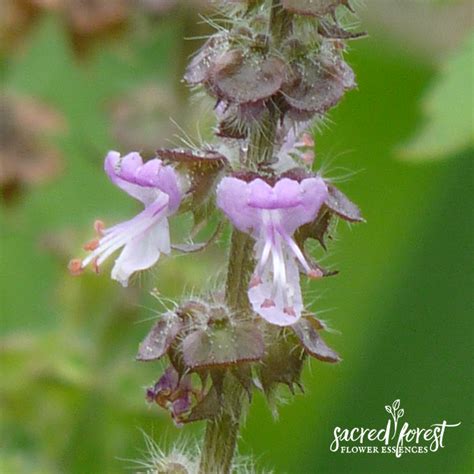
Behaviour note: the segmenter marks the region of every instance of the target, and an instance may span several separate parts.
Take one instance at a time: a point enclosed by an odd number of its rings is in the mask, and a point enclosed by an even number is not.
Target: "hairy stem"
[[[231,472],[232,462],[237,442],[241,414],[245,398],[244,390],[238,382],[229,375],[225,375],[223,394],[223,413],[216,419],[208,421],[202,451],[199,474],[227,474]],[[226,303],[234,312],[244,316],[250,312],[247,290],[253,265],[253,239],[248,235],[234,229],[232,236],[229,255],[226,288]],[[258,126],[252,132],[249,140],[248,155],[246,162],[250,169],[262,167],[271,162],[273,157],[275,134],[280,115],[279,109],[274,103],[270,103],[265,117]],[[280,7],[280,0],[272,0],[272,7],[269,30],[272,36],[273,45],[277,47],[281,41],[291,29],[291,17]]]
[[[232,463],[237,443],[241,414],[245,398],[244,392],[237,380],[225,375],[223,395],[224,403],[224,409],[222,414],[217,418],[207,422],[199,470],[200,474],[227,474],[231,472]]]
[[[231,247],[229,255],[227,279],[226,284],[226,301],[229,307],[235,311],[240,313],[244,313],[250,310],[247,294],[247,290],[249,282],[250,274],[253,264],[252,252],[254,243],[252,237],[235,229],[234,228],[231,241]]]
[[[245,399],[244,391],[239,383],[229,375],[225,375],[223,393],[224,410],[218,419],[208,421],[202,451],[200,474],[226,474],[230,472],[237,441],[242,409]],[[229,307],[240,314],[246,314],[250,311],[247,290],[249,280],[252,269],[253,259],[252,253],[253,241],[250,236],[234,229],[232,236],[229,257],[226,287],[226,301]]]
[[[269,105],[265,115],[259,123],[253,126],[250,133],[250,137],[247,158],[247,164],[250,168],[262,166],[271,164],[273,159],[273,147],[275,139],[276,129],[279,114],[278,109],[275,104],[271,103]]]
[[[288,11],[284,10],[281,4],[281,0],[272,0],[270,23],[269,24],[269,32],[273,41],[274,47],[278,48],[283,40],[288,37],[291,33],[293,24],[292,19],[293,19],[292,15]]]
[[[276,101],[272,100],[267,103],[267,109],[266,113],[258,124],[251,129],[250,136],[247,163],[250,167],[255,166],[265,166],[271,164],[273,160],[273,153],[275,138],[278,122],[281,117],[281,113],[279,105]],[[282,8],[281,4],[281,0],[272,0],[269,27],[269,35],[271,39],[271,47],[277,50],[279,49],[282,41],[291,34],[292,28],[292,15]]]

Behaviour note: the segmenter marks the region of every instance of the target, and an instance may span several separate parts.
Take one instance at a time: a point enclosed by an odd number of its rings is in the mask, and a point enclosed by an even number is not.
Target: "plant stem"
[[[240,419],[245,396],[244,391],[235,378],[225,375],[223,395],[224,407],[223,413],[217,418],[207,422],[200,463],[199,474],[227,474],[231,472],[232,462],[235,452],[240,424]]]
[[[241,313],[249,311],[250,309],[247,293],[250,275],[253,264],[253,239],[248,235],[234,229],[232,234],[228,265],[228,269],[226,285],[226,303],[232,309]]]
[[[269,24],[269,32],[272,38],[273,43],[275,48],[279,48],[281,42],[291,34],[293,24],[292,19],[292,15],[282,7],[281,0],[272,0],[270,23]]]
[[[245,399],[245,394],[243,389],[236,379],[226,373],[224,377],[223,400],[223,412],[218,418],[208,421],[203,445],[199,470],[200,474],[227,474],[231,472],[232,462],[236,447],[242,409]],[[234,229],[232,235],[228,264],[226,287],[226,303],[234,312],[240,315],[250,313],[250,308],[247,293],[248,286],[253,264],[253,239],[248,235]],[[249,141],[247,165],[251,168],[257,168],[262,167],[271,162],[273,155],[275,134],[280,116],[279,109],[270,101],[267,113],[259,127],[255,127],[250,136]],[[280,0],[272,0],[272,7],[269,29],[273,39],[273,45],[277,47],[291,29],[291,17],[280,7]]]
[[[250,135],[247,163],[250,167],[255,166],[265,167],[272,163],[276,131],[281,115],[280,107],[277,101],[271,100],[267,102],[267,110],[264,116],[258,125],[252,128]],[[279,50],[282,41],[290,35],[292,30],[292,15],[281,7],[281,0],[272,0],[269,25],[268,29],[272,48]]]
[[[230,472],[235,451],[240,423],[240,418],[245,397],[244,390],[234,377],[225,374],[223,393],[223,412],[217,419],[208,421],[203,446],[199,473],[204,474],[226,474]],[[229,257],[226,287],[226,301],[228,306],[236,312],[243,314],[249,313],[250,309],[247,294],[247,289],[253,262],[252,250],[253,246],[252,238],[234,228],[232,236]]]
[[[250,168],[268,165],[272,163],[273,157],[273,147],[275,139],[276,130],[279,114],[277,106],[271,102],[264,116],[258,125],[254,125],[251,130],[247,158],[246,163]]]

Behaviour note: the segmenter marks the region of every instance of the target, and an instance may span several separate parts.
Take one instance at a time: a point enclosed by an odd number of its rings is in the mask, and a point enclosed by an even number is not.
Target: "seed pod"
[[[197,85],[205,82],[208,78],[209,72],[213,66],[216,59],[219,55],[221,55],[226,45],[228,40],[226,36],[222,34],[215,34],[209,38],[206,42],[192,59],[186,69],[184,76],[184,80],[190,85]]]
[[[335,55],[326,55],[319,55],[314,58],[305,58],[292,65],[292,74],[289,80],[282,86],[282,92],[290,108],[297,112],[303,113],[318,114],[323,114],[340,102],[346,90],[355,87],[354,73],[347,63]]]
[[[208,84],[210,92],[220,100],[224,100],[233,103],[243,104],[249,102],[254,102],[269,98],[279,90],[285,77],[285,63],[277,57],[269,55],[265,56],[256,52],[245,54],[241,49],[233,49],[222,54],[217,58],[209,74]]]

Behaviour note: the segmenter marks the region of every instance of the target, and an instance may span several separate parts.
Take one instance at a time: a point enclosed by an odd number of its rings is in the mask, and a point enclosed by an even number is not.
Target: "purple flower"
[[[313,137],[307,132],[303,132],[299,137],[298,130],[292,127],[285,136],[281,147],[278,153],[278,157],[280,161],[291,160],[292,156],[299,158],[302,162],[311,167],[315,157],[314,150],[314,145],[315,145]]]
[[[148,269],[157,262],[161,253],[170,253],[170,240],[167,217],[177,211],[181,201],[181,192],[179,188],[177,175],[172,167],[163,165],[160,159],[153,159],[144,163],[139,153],[133,152],[123,157],[117,152],[111,150],[105,158],[105,170],[112,182],[133,197],[141,201],[144,205],[144,210],[131,219],[106,229],[101,222],[97,221],[95,227],[100,237],[86,244],[85,249],[92,252],[82,261],[75,259],[70,262],[69,268],[73,274],[79,274],[88,265],[92,263],[96,271],[105,260],[119,249],[123,250],[116,260],[111,274],[112,278],[120,282],[123,286],[127,286],[130,276],[137,271]]]
[[[220,183],[217,190],[217,203],[238,230],[251,234],[256,239],[255,248],[257,264],[248,292],[249,299],[254,311],[271,323],[282,326],[294,324],[300,317],[303,307],[299,278],[298,261],[310,278],[322,277],[321,271],[311,268],[299,247],[292,237],[297,228],[314,219],[328,195],[327,187],[321,177],[304,178],[301,182],[286,178],[281,179],[272,187],[260,178],[248,182],[232,177],[226,177]]]
[[[172,393],[176,392],[178,389],[180,380],[178,372],[170,365],[165,371],[158,381],[156,382],[152,388],[148,388],[146,397],[149,402],[154,402],[160,397],[168,400]]]
[[[171,415],[177,424],[180,424],[182,416],[189,412],[193,403],[193,396],[197,395],[193,389],[191,377],[189,374],[180,377],[178,373],[174,368],[170,366],[165,371],[162,376],[155,384],[152,388],[147,389],[146,394],[147,401],[151,403],[155,402],[162,407],[170,411]]]

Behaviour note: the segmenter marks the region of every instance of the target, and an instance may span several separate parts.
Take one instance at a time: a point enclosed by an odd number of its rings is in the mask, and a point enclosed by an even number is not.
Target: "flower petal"
[[[248,292],[249,299],[254,311],[272,324],[284,326],[296,323],[301,316],[303,305],[299,277],[299,268],[297,263],[298,259],[307,272],[311,274],[311,268],[292,237],[297,228],[313,220],[327,197],[328,191],[325,182],[319,177],[301,179],[281,178],[273,187],[260,178],[255,179],[249,183],[240,179],[227,177],[222,180],[217,189],[217,204],[239,230],[251,233],[256,240],[255,249],[257,264]]]
[[[297,322],[301,316],[303,304],[299,280],[299,270],[295,260],[292,256],[287,256],[284,261],[286,276],[286,284],[282,292],[275,293],[275,288],[270,269],[270,264],[267,265],[261,277],[261,281],[255,285],[251,286],[248,291],[248,297],[254,311],[270,323],[281,326],[291,325]]]
[[[251,232],[255,229],[259,229],[261,224],[260,211],[249,206],[248,202],[250,191],[249,184],[242,180],[232,177],[226,177],[222,179],[217,188],[217,206],[224,211],[227,216],[232,222],[236,228],[244,232]]]
[[[282,226],[290,236],[300,226],[314,219],[321,206],[327,198],[327,188],[322,178],[318,177],[305,179],[300,182],[287,178],[280,179],[273,188],[263,180],[258,178],[248,183],[237,178],[225,177],[219,185],[217,192],[217,205],[222,209],[237,228],[242,231],[247,232],[257,231],[262,224],[262,215],[261,210],[276,210],[280,211]]]
[[[169,212],[171,213],[175,212],[178,208],[181,202],[182,196],[182,192],[179,185],[179,180],[178,176],[173,167],[169,166],[163,166],[159,172],[155,179],[155,184],[160,190],[168,195],[169,199]],[[156,159],[150,161],[161,161]]]
[[[132,181],[143,186],[157,187],[156,184],[157,178],[160,172],[163,167],[161,160],[157,159],[152,159],[143,164],[138,168],[136,169],[134,174],[129,181]]]
[[[292,235],[296,229],[307,223],[312,221],[316,216],[328,195],[327,187],[321,177],[303,179],[299,184],[301,199],[300,204],[292,208],[281,209],[281,224],[288,234]]]
[[[119,256],[116,261],[111,274],[112,279],[119,281],[123,286],[127,287],[130,276],[137,271],[148,269],[158,261],[161,252],[166,253],[170,253],[170,246],[168,222],[165,216],[163,217],[145,231],[128,242]]]
[[[249,199],[249,206],[262,209],[284,209],[297,206],[301,203],[302,196],[300,186],[298,182],[284,177],[283,179],[279,180],[274,187],[272,187],[261,179],[257,179],[249,183],[250,194]]]
[[[136,174],[139,169],[143,166],[143,160],[139,153],[135,152],[131,152],[122,158],[120,158],[117,164],[117,169],[119,169],[121,178],[127,181],[133,182]]]
[[[139,153],[133,152],[121,157],[119,153],[115,151],[110,151],[106,157],[105,162],[105,170],[112,182],[125,191],[133,197],[143,202],[146,206],[152,204],[157,198],[159,192],[164,192],[170,197],[170,211],[173,212],[179,206],[181,199],[181,193],[178,183],[178,177],[172,166],[164,166],[161,160],[157,159],[153,159],[144,163]]]
[[[138,167],[143,164],[139,153],[131,153],[122,158],[118,152],[112,151],[106,156],[104,167],[106,172],[113,183],[133,197],[139,200],[146,205],[151,204],[157,197],[158,190],[151,187],[138,185],[134,181],[134,177]]]

